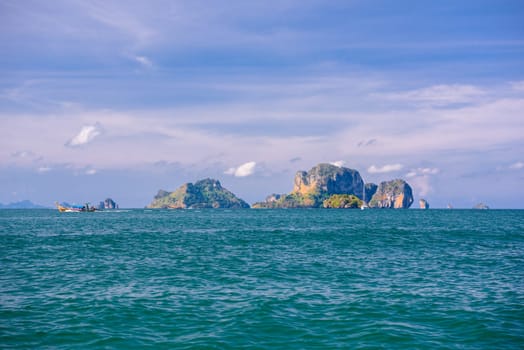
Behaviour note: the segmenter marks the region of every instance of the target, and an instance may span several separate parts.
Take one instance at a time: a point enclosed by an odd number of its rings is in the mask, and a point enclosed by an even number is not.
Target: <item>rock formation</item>
[[[420,199],[419,201],[419,205],[420,209],[429,209],[429,203],[424,199]]]
[[[366,183],[364,188],[365,196],[363,199],[365,202],[369,202],[371,200],[373,196],[376,192],[378,187],[376,184],[372,183]]]
[[[337,194],[353,195],[362,198],[363,194],[364,183],[358,171],[356,170],[329,164],[319,164],[307,172],[303,171],[298,171],[295,176],[293,190],[290,194],[276,195],[272,195],[267,198],[265,202],[255,203],[253,208],[308,208],[321,207],[324,201],[332,195]]]
[[[364,184],[362,178],[357,170],[337,166],[329,164],[319,164],[307,172],[303,171],[299,171],[295,176],[293,193],[305,195],[312,194],[352,194],[362,198]]]
[[[396,179],[396,180],[381,182],[376,192],[368,203],[369,207],[374,208],[409,208],[413,202],[412,188],[404,180]]]
[[[116,209],[118,208],[118,204],[117,204],[110,198],[108,198],[104,201],[99,203],[98,209]]]
[[[197,208],[249,208],[248,204],[234,195],[233,193],[221,186],[219,180],[209,179],[205,179],[199,181],[194,184],[190,183],[186,183],[173,192],[169,192],[164,190],[159,190],[148,208],[167,208],[174,209]]]

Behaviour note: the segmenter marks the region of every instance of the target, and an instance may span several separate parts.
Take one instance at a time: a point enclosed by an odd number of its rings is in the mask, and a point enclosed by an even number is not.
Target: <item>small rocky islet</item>
[[[280,208],[361,208],[364,204],[371,208],[391,208],[396,209],[409,208],[413,202],[413,195],[412,190],[408,183],[401,179],[396,179],[382,182],[378,185],[371,183],[365,183],[357,170],[324,163],[315,166],[308,171],[299,171],[295,174],[293,191],[287,194],[272,194],[266,197],[265,201],[255,203],[250,207],[267,209]],[[235,209],[250,208],[249,204],[222,186],[218,180],[208,178],[192,183],[184,184],[174,191],[159,190],[157,194],[147,208],[180,209],[203,208],[220,208]]]

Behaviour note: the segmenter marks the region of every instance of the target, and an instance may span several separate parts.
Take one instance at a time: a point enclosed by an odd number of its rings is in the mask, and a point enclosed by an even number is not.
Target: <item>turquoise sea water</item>
[[[188,349],[192,348],[317,349],[343,348],[352,349],[417,349],[432,348],[455,349],[524,349],[524,211],[502,210],[477,211],[469,210],[245,210],[127,211],[84,213],[60,213],[49,210],[0,210],[0,349],[48,348],[59,349]]]

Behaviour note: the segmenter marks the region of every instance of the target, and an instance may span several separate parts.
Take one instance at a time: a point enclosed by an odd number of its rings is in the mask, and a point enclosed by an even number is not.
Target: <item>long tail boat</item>
[[[83,206],[74,205],[72,206],[64,206],[58,203],[58,202],[54,202],[59,212],[93,212],[97,209],[96,208],[91,206],[87,203]]]

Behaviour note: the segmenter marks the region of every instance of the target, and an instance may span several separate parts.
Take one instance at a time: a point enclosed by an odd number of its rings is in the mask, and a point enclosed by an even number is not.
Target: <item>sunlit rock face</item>
[[[373,196],[368,205],[373,208],[392,208],[396,209],[409,208],[413,202],[412,189],[406,181],[399,179],[381,182],[376,192]]]

